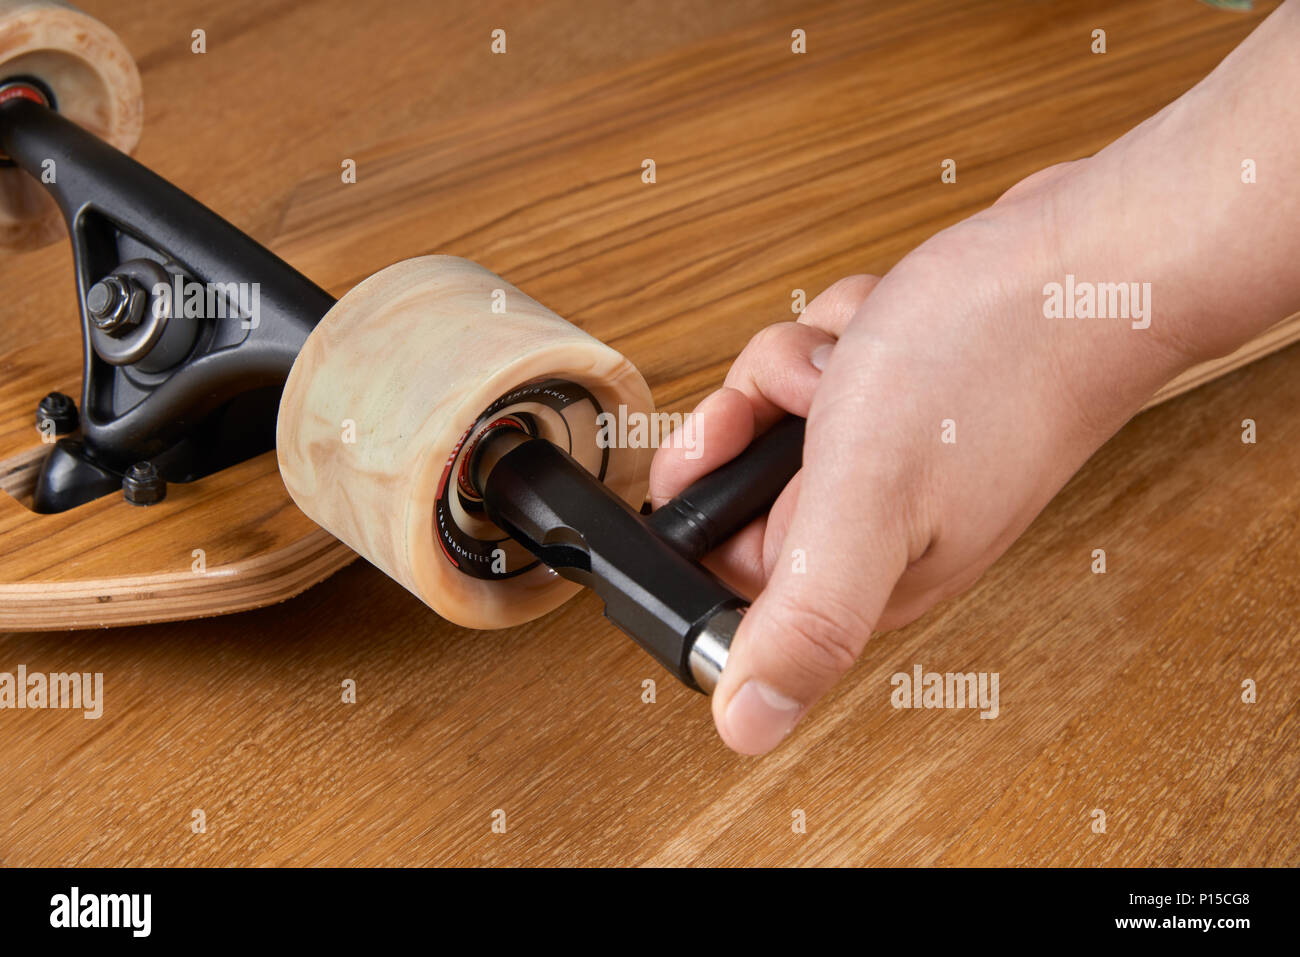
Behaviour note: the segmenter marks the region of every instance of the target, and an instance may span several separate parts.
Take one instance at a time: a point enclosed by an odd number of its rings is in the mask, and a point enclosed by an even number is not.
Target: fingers
[[[694,443],[666,441],[656,454],[651,466],[649,490],[652,507],[658,509],[692,483],[739,455],[761,431],[789,412],[805,417],[822,372],[814,363],[818,348],[829,352],[835,340],[818,328],[794,323],[784,323],[765,329],[754,337],[730,370],[725,387],[707,397],[693,413]],[[704,562],[707,566],[739,593],[750,597],[760,591],[769,566],[764,549],[771,546],[766,515],[742,530]],[[782,519],[776,527],[784,530],[793,508],[793,498],[788,487],[771,511]]]
[[[738,390],[750,398],[754,411],[756,431],[760,433],[788,412],[806,418],[817,385],[837,339],[881,278],[866,274],[847,277],[831,285],[807,306],[797,322],[777,323],[762,330],[754,336],[728,372],[724,385]]]
[[[860,274],[846,277],[834,283],[816,297],[805,309],[799,318],[798,323],[810,325],[838,338],[871,292],[881,280],[880,275]]]
[[[907,563],[907,538],[891,496],[882,488],[865,495],[860,490],[871,487],[869,477],[856,474],[851,459],[826,448],[825,438],[811,433],[798,500],[766,587],[743,619],[713,699],[714,718],[720,734],[729,747],[746,754],[762,754],[777,746],[811,705],[848,671],[865,645]]]
[[[756,432],[760,432],[788,413],[806,417],[823,369],[836,342],[835,337],[814,326],[795,322],[785,322],[768,326],[755,335],[733,364],[724,381],[724,386],[738,391],[748,398],[753,411]]]
[[[741,753],[760,754],[777,745],[811,703],[848,669],[865,643],[903,566],[884,550],[874,557],[858,538],[846,534],[834,507],[852,507],[843,492],[854,484],[823,468],[816,494],[805,495],[803,473],[788,485],[767,516],[752,523],[705,562],[741,594],[755,595],[772,574],[772,580],[746,615],[714,700],[715,721],[726,743]],[[809,304],[797,322],[776,324],[757,333],[730,369],[722,389],[710,396],[696,410],[694,458],[688,458],[685,443],[669,442],[657,453],[651,472],[651,500],[656,509],[696,480],[738,455],[759,434],[787,413],[807,417],[823,373],[838,338],[879,281],[879,276],[851,276],[832,285]],[[879,570],[872,589],[863,590],[853,559],[865,555]],[[828,566],[808,575],[808,556]],[[822,454],[828,466],[837,467],[843,456]],[[792,544],[817,540],[817,547]]]
[[[767,327],[754,336],[728,372],[723,388],[707,397],[693,413],[694,442],[668,441],[659,449],[651,466],[650,495],[653,507],[659,507],[690,484],[738,455],[757,435],[787,413],[806,416],[824,364],[835,341],[829,334],[811,325],[789,322]]]
[[[788,413],[806,416],[821,375],[821,368],[836,340],[814,326],[790,322],[768,327],[755,336],[732,366],[723,388],[706,398],[693,413],[694,442],[667,441],[660,448],[652,462],[649,487],[652,506],[657,509],[692,483],[740,454],[760,432]],[[768,540],[766,521],[759,520],[735,536],[706,564],[735,589],[746,595],[756,594],[765,578],[764,543]],[[781,503],[782,529],[786,525],[794,498],[787,495]]]
[[[672,437],[661,445],[651,465],[649,491],[653,507],[658,508],[689,485],[732,459],[751,442],[755,434],[754,414],[748,397],[739,391],[724,387],[704,399],[690,415],[694,417],[693,443],[679,442]]]

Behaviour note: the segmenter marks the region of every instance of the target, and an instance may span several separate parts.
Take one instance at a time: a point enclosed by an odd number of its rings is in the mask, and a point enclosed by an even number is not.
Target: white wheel
[[[57,111],[124,152],[130,152],[139,140],[143,117],[141,83],[134,61],[118,37],[106,25],[68,5],[50,0],[0,0],[0,102],[7,95],[21,95],[16,89],[4,90],[4,83],[16,79],[35,80],[50,96]],[[13,248],[39,248],[63,236],[63,219],[51,197],[30,175],[6,162],[0,169],[0,245]]]
[[[430,256],[401,262],[375,274],[346,294],[313,331],[291,370],[282,398],[276,429],[280,472],[295,503],[308,515],[449,620],[474,629],[508,627],[545,615],[579,589],[543,566],[487,520],[464,472],[475,439],[487,426],[504,418],[562,447],[628,502],[639,506],[645,496],[651,448],[602,448],[598,414],[652,414],[650,389],[629,361],[475,263],[454,257]]]

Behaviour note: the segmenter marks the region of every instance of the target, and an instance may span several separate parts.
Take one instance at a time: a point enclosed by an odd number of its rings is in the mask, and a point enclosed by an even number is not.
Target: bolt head
[[[111,314],[115,299],[113,289],[107,281],[100,281],[92,285],[88,291],[86,297],[87,308],[95,319],[101,319]]]

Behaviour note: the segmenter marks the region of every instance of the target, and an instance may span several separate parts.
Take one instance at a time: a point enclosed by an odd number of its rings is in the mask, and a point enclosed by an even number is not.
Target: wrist
[[[1055,409],[1055,421],[1073,423],[1064,436],[1071,446],[1095,448],[1142,407],[1155,392],[1200,359],[1193,345],[1182,339],[1161,295],[1161,282],[1149,274],[1146,261],[1111,231],[1107,214],[1091,212],[1090,204],[1115,205],[1118,180],[1105,157],[1091,157],[1047,168],[1017,185],[992,207],[956,227],[945,237],[944,248],[975,247],[979,270],[999,276],[998,307],[1009,321],[1008,332],[1025,361],[1039,365],[1040,401],[1045,409]]]
[[[1061,224],[1065,261],[1079,262],[1118,277],[1150,282],[1153,296],[1149,342],[1182,368],[1227,355],[1300,309],[1300,194],[1292,187],[1300,172],[1300,155],[1294,150],[1294,130],[1300,127],[1300,109],[1293,91],[1300,72],[1293,50],[1300,33],[1300,4],[1285,4],[1197,86],[1088,160],[1076,181],[1053,195]],[[1107,224],[1105,236],[1087,227],[1090,222]]]

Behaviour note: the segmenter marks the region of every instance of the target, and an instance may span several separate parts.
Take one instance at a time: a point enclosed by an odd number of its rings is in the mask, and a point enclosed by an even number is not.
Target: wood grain
[[[292,506],[281,481],[273,451],[195,483],[170,485],[165,501],[146,508],[131,507],[115,494],[57,515],[37,515],[29,510],[37,470],[47,449],[35,427],[35,405],[52,388],[79,396],[80,362],[74,338],[53,337],[0,356],[0,628],[55,630],[201,617],[253,608],[290,598],[352,561],[356,555]]]
[[[398,585],[360,561],[290,602],[238,616],[108,631],[7,635],[0,640],[0,669],[103,671],[106,712],[97,723],[65,711],[0,711],[0,861],[6,864],[559,863],[622,864],[1295,864],[1300,862],[1300,756],[1296,748],[1300,381],[1292,348],[1140,416],[1101,450],[973,590],[905,629],[875,639],[854,671],[773,757],[753,761],[730,755],[713,736],[705,700],[680,688],[603,619],[590,594],[527,626],[484,634],[443,623]],[[475,259],[625,354],[645,373],[661,407],[685,408],[719,383],[729,361],[759,327],[787,317],[792,288],[816,291],[849,272],[881,271],[930,233],[978,209],[1037,167],[1090,153],[1192,85],[1272,7],[1236,15],[1188,2],[999,2],[628,4],[617,11],[583,0],[541,5],[253,3],[86,5],[122,33],[146,79],[146,127],[138,155],[339,293],[391,261],[436,251]],[[1,262],[0,324],[15,347],[62,328],[75,343],[68,252],[58,246]],[[999,671],[1002,714],[984,722],[972,711],[894,711],[890,675],[921,663],[929,671]],[[424,185],[395,196],[379,186],[390,168]],[[488,32],[507,28],[510,53],[492,58]],[[189,54],[189,32],[206,27],[210,53]],[[938,183],[942,158],[958,159],[958,184]],[[809,53],[789,54],[790,30],[808,30]],[[1111,53],[1091,55],[1089,34],[1105,27]],[[338,183],[340,161],[357,159],[358,183]],[[1108,551],[1108,573],[1091,574],[1092,549]],[[659,182],[642,184],[640,162],[655,157]],[[1242,419],[1258,423],[1258,443],[1241,443]],[[1240,701],[1245,678],[1258,683],[1258,703]],[[340,702],[347,678],[357,681],[357,704]],[[192,832],[193,810],[206,812],[207,833]],[[656,703],[643,703],[643,681],[657,681]],[[1107,832],[1093,833],[1093,810],[1106,811]],[[807,833],[792,832],[795,809],[807,813]],[[506,812],[507,832],[492,833],[495,809]]]

